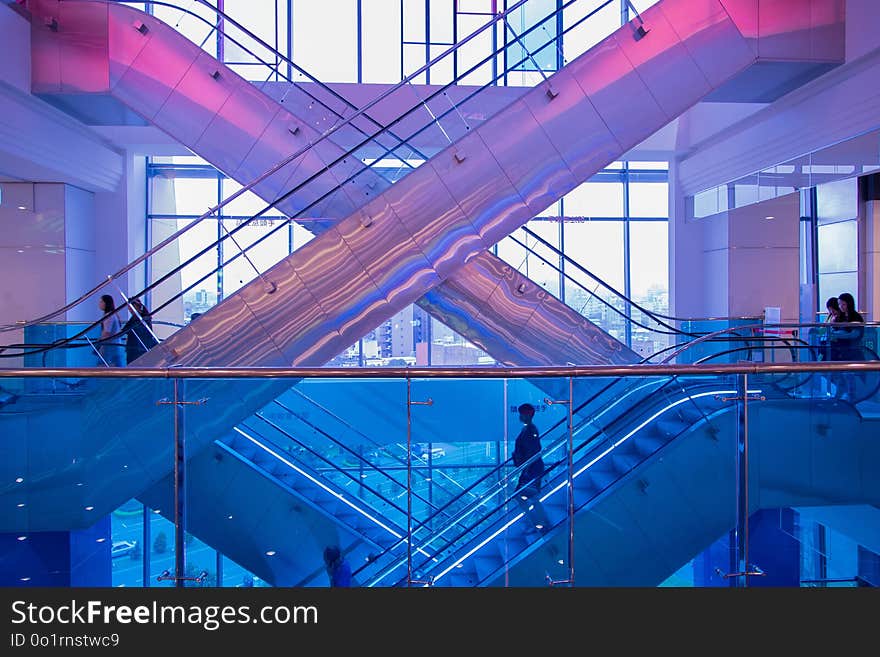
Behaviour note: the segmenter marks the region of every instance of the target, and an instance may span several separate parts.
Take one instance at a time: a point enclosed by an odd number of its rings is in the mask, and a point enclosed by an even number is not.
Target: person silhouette
[[[323,554],[323,558],[330,582],[330,587],[351,587],[352,576],[351,569],[347,561],[343,558],[339,547],[335,545],[325,547]]]
[[[532,404],[524,403],[518,407],[519,420],[523,423],[523,427],[516,439],[512,457],[514,465],[522,468],[518,479],[515,497],[524,514],[529,521],[531,526],[543,534],[549,530],[546,514],[539,498],[545,466],[541,454],[540,436],[538,430],[533,421],[535,408]]]

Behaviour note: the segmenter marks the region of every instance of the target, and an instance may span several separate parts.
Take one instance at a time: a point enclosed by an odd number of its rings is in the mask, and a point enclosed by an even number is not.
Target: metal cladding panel
[[[156,18],[127,6],[116,3],[108,3],[109,82],[109,86],[113,87],[146,45],[152,31],[170,28]],[[139,31],[137,25],[142,25],[146,32]]]
[[[622,50],[667,116],[676,117],[712,90],[708,81],[674,31],[657,4],[642,14],[645,27],[649,29],[649,33],[638,41],[633,40],[631,32],[615,31],[614,37]]]
[[[718,1],[698,0],[699,6],[697,12],[686,3],[662,3],[659,8],[681,40],[693,59],[714,89],[721,86],[737,73],[754,63],[757,56],[755,47],[739,30],[737,26]],[[749,17],[749,12],[743,11],[743,18]]]
[[[324,325],[329,320],[318,303],[295,272],[286,258],[264,273],[264,278],[274,284],[277,290],[269,295],[262,285],[246,285],[236,292],[259,319],[261,324],[274,343],[279,346],[284,356],[284,365],[292,364],[293,358],[290,354],[290,346],[299,344],[299,337],[307,334],[314,327]]]
[[[810,0],[806,0],[802,2],[789,0],[760,0],[758,11],[758,58],[773,58],[790,57],[795,53],[801,53],[806,58],[810,57],[811,21]]]
[[[394,137],[408,141],[415,135],[419,135],[413,140],[421,144],[439,144],[448,145],[449,141],[427,111],[423,103],[422,98],[412,84],[408,84],[389,93],[385,98],[376,101],[374,105],[369,108],[368,113],[377,120],[382,122],[393,134],[383,139],[382,143],[388,145]]]
[[[85,93],[106,92],[109,86],[108,29],[108,6],[103,3],[71,3],[63,2],[59,4],[58,33],[63,42],[60,59],[61,93]]]
[[[151,121],[191,66],[203,52],[171,30],[157,30],[148,34],[148,42],[112,88],[112,94],[119,100],[138,112],[143,117]]]
[[[204,132],[191,148],[230,176],[237,170],[279,110],[278,105],[249,82],[240,77],[235,77],[233,90],[225,102],[210,122]],[[284,156],[276,158],[276,163],[282,160]]]
[[[405,227],[387,203],[381,197],[360,212],[339,222],[336,227],[341,237],[349,246],[357,259],[386,299],[394,296],[396,290],[415,287],[422,289],[433,287],[439,280],[439,276]],[[373,207],[382,204],[383,211],[375,212]]]
[[[240,165],[231,175],[240,182],[253,181],[308,145],[305,129],[300,120],[291,114],[284,108],[279,108],[253,147],[247,154]],[[285,188],[285,183],[301,165],[304,155],[299,155],[255,186],[252,190],[268,201],[276,200]],[[284,210],[289,214],[294,214],[293,200],[289,199],[291,210]]]
[[[349,216],[363,203],[366,197],[365,190],[358,189],[358,183],[372,181],[364,165],[357,157],[345,153],[329,139],[324,139],[315,143],[310,149],[309,153],[314,155],[317,162],[313,171],[303,165],[285,184],[286,189],[292,189],[308,178],[309,181],[297,194],[308,200],[310,207],[307,212],[310,216],[336,218]],[[363,177],[355,177],[360,172],[364,173]]]
[[[501,284],[501,280],[506,276],[512,268],[509,264],[499,258],[492,256],[488,251],[482,251],[466,265],[455,272],[449,279],[451,283],[467,291],[467,295],[471,298],[476,306],[486,305],[497,287]]]
[[[576,325],[570,333],[568,343],[564,351],[576,360],[571,361],[577,364],[591,365],[596,364],[632,364],[640,361],[640,356],[624,344],[586,318],[582,317],[577,317],[573,320]],[[547,303],[546,313],[568,311],[567,305],[561,308],[556,306],[551,309]]]
[[[612,35],[568,65],[568,69],[622,147],[627,149],[636,145],[666,123],[672,118],[662,110],[619,46],[616,37]]]
[[[623,149],[566,67],[556,72],[550,80],[553,90],[559,94],[551,99],[546,93],[524,94],[523,100],[571,171],[576,183],[584,181],[619,156]]]
[[[812,59],[819,61],[826,61],[833,60],[843,63],[845,59],[846,39],[846,0],[812,0],[811,9],[811,51]]]
[[[310,149],[297,159],[298,166],[287,181],[282,185],[279,196],[286,196],[292,200],[294,205],[292,216],[337,218],[347,216],[356,210],[355,206],[348,194],[340,188],[338,180],[319,157],[314,148]]]
[[[152,122],[173,136],[183,144],[191,147],[196,143],[236,87],[236,75],[218,63],[216,59],[203,51],[176,86],[164,104],[154,116]]]
[[[455,103],[450,96],[447,89],[439,93],[422,93],[418,103],[428,112],[428,116],[423,120],[422,127],[430,125],[441,132],[443,136],[443,143],[455,143],[473,131],[460,113],[456,109]],[[416,96],[420,97],[420,92],[416,89]]]
[[[414,179],[406,186],[394,186],[382,195],[381,199],[388,201],[390,209],[394,212],[439,276],[444,278],[457,269],[476,250],[481,250],[489,247],[480,238],[475,227],[466,216],[441,181],[434,170],[423,165]],[[364,208],[369,213],[381,207],[376,201]]]
[[[63,44],[56,34],[38,20],[31,20],[31,55],[30,59],[31,79],[31,92],[35,94],[61,93],[61,63]]]
[[[502,122],[489,121],[481,129],[480,134],[505,173],[528,206],[533,215],[537,215],[577,185],[572,173],[523,100],[519,100],[504,110],[506,120]]]
[[[843,62],[845,58],[845,0],[759,0],[757,10],[757,54],[762,59],[773,59],[787,61],[832,61]],[[722,0],[733,17],[747,16],[746,9],[754,10],[750,3],[744,3],[740,0]]]
[[[444,294],[454,293],[454,305],[467,309],[470,314],[457,321],[456,328],[463,336],[503,362],[519,365],[607,364],[637,362],[638,356],[603,330],[548,293],[496,256],[484,251],[455,273],[443,287]],[[456,313],[433,292],[430,303],[447,316],[455,317]],[[504,327],[510,324],[526,324],[524,332]],[[505,354],[509,361],[500,360],[496,354]],[[515,344],[509,342],[514,333],[519,341]],[[531,312],[524,323],[523,315],[530,308]]]
[[[523,295],[532,295],[537,302],[533,312],[524,326],[518,337],[519,341],[538,351],[543,357],[542,365],[565,365],[576,362],[576,356],[568,350],[572,331],[582,328],[581,322],[574,322],[569,318],[562,318],[562,322],[557,314],[553,312],[554,308],[546,303],[548,297],[553,298],[546,291],[533,285],[526,288]],[[601,364],[607,361],[601,360],[592,364]],[[597,326],[593,330],[602,331]]]
[[[257,366],[286,364],[284,358],[240,295],[236,293],[210,309],[201,316],[176,333],[182,333],[190,336],[189,341],[197,343],[182,350],[178,363],[187,366],[201,366],[246,365]],[[232,336],[241,336],[243,339],[231,339]]]
[[[696,0],[700,2],[713,5],[711,13],[701,6],[696,16],[715,16],[714,5],[719,5],[729,16],[742,36],[746,38],[751,48],[757,56],[757,43],[759,32],[759,0]],[[687,8],[674,7],[675,11],[681,12]],[[793,0],[797,3],[802,0]],[[677,27],[678,23],[672,22]]]
[[[478,231],[483,243],[488,246],[493,245],[525,222],[532,218],[533,214],[525,204],[522,198],[510,182],[479,135],[472,133],[425,163],[432,168],[461,209]],[[391,189],[391,194],[419,172],[410,175]]]
[[[456,281],[445,281],[418,300],[418,305],[444,324],[464,337],[477,347],[491,354],[494,359],[505,365],[526,365],[525,360],[513,347],[513,343],[503,338],[498,338],[494,332],[495,326],[485,321],[478,324],[473,321],[484,307],[474,303],[468,289],[460,287]]]
[[[353,192],[356,184],[366,188],[358,190],[357,201],[359,207],[365,200],[364,192],[380,184],[386,185],[390,184],[372,168],[360,159],[358,155],[347,153],[334,143],[332,136],[315,143],[314,148],[323,162],[330,168],[340,185],[344,186],[349,193]],[[373,186],[367,188],[368,183]]]
[[[329,327],[332,331],[340,332],[362,324],[366,318],[371,318],[386,311],[386,298],[375,285],[354,254],[335,228],[330,228],[291,256],[292,267],[329,318]],[[383,315],[374,321],[358,335],[362,335],[381,323],[388,315]],[[326,354],[325,363],[357,338],[344,344],[338,346],[332,353]]]

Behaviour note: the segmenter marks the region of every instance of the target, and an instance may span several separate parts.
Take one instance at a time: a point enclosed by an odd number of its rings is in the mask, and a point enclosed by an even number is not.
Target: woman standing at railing
[[[104,293],[100,298],[98,308],[105,313],[101,321],[101,332],[98,344],[98,352],[101,362],[98,364],[110,367],[123,367],[123,349],[121,344],[120,323],[116,310],[115,302],[112,296]]]
[[[832,360],[851,361],[865,360],[864,348],[862,342],[864,335],[864,327],[856,324],[864,324],[864,318],[856,309],[854,298],[850,293],[841,293],[838,298],[840,310],[839,323],[844,323],[848,326],[837,326],[831,328]],[[856,373],[843,373],[842,376],[836,377],[837,389],[835,396],[845,401],[855,401],[856,392],[855,381]],[[859,378],[864,379],[860,373]]]

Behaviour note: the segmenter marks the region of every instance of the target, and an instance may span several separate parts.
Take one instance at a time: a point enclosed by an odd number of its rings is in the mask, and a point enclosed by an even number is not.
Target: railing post
[[[185,496],[185,467],[186,463],[185,450],[185,416],[181,403],[184,399],[184,380],[175,378],[174,383],[174,500],[175,544],[175,587],[185,587],[185,511],[186,501]]]
[[[567,404],[568,409],[567,414],[568,445],[567,454],[567,463],[566,467],[568,495],[566,512],[569,530],[568,539],[568,567],[569,575],[567,579],[561,580],[553,580],[548,574],[547,579],[549,586],[564,584],[574,588],[575,582],[574,557],[574,519],[575,513],[573,479],[573,377],[568,377],[568,390],[569,394],[567,400],[552,400],[548,398],[544,400],[548,405],[561,404]]]
[[[412,435],[411,426],[412,420],[411,409],[412,405],[433,405],[431,397],[424,401],[413,401],[411,391],[411,378],[408,373],[406,377],[407,397],[407,467],[407,587],[411,587],[413,584],[430,585],[432,580],[423,581],[414,579],[412,568],[412,457]]]
[[[736,443],[736,520],[735,539],[736,573],[743,577],[734,577],[735,587],[748,587],[748,554],[749,542],[748,533],[749,511],[748,486],[748,374],[742,374],[737,379],[737,420]]]

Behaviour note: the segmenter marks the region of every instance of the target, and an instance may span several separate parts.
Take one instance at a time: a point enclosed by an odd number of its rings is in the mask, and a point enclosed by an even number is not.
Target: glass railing
[[[732,340],[729,353],[734,353],[742,336],[734,330],[742,325],[751,328],[762,321],[762,316],[701,318],[688,318],[671,316],[647,308],[632,300],[529,228],[522,227],[499,243],[498,252],[509,264],[520,269],[525,261],[533,259],[549,269],[550,275],[546,278],[564,281],[567,305],[623,342],[627,341],[626,335],[647,337],[657,348],[641,362],[657,361],[670,351],[681,349],[682,345],[695,338],[726,329],[731,329]],[[717,335],[702,354],[690,349],[683,353],[689,360],[676,362],[695,362],[700,358],[710,355],[717,360],[722,357],[717,347],[722,338]],[[567,302],[570,297],[577,302]]]
[[[133,585],[206,585],[205,570],[218,582],[210,555],[217,551],[235,563],[236,575],[218,580],[236,586],[249,575],[269,584],[324,586],[327,581],[320,556],[325,543],[339,544],[362,586],[535,586],[660,584],[710,542],[742,525],[759,508],[860,504],[874,495],[862,453],[874,447],[879,406],[880,363],[865,361],[569,368],[310,370],[280,369],[28,369],[0,371],[0,423],[4,435],[22,447],[3,462],[9,485],[0,494],[4,530],[36,542],[47,527],[95,527],[94,555],[122,564]],[[420,413],[449,418],[449,441],[427,449],[428,460],[390,458],[381,449],[364,450],[362,433],[351,429],[338,437],[279,429],[276,417],[256,418],[239,427],[241,440],[226,439],[214,430],[224,405],[247,397],[262,380],[392,378],[400,398],[386,411],[405,414],[406,435],[386,436],[384,445],[392,455],[403,444],[414,455]],[[29,393],[30,382],[87,378],[91,387],[112,389],[128,408],[149,407],[149,418],[135,412],[139,429],[114,439],[113,424],[127,418],[98,417],[73,399]],[[522,401],[534,405],[543,465],[539,491],[528,485],[528,462],[515,465],[512,457],[521,426],[514,411]],[[759,585],[779,574],[762,554],[764,537],[752,546],[741,539],[734,544],[744,569],[723,569],[725,583]],[[438,396],[435,382],[449,378],[466,391],[476,378],[496,380],[505,393],[487,408],[485,400]],[[132,505],[132,498],[166,520],[163,539],[148,531],[143,512],[132,516],[139,534],[100,520]],[[577,383],[589,379],[620,390],[614,400],[584,416]],[[820,394],[807,377],[859,381],[864,399],[850,400]],[[465,418],[490,413],[498,419],[492,435],[473,435]],[[17,579],[44,584],[48,574],[22,570]],[[531,383],[537,379],[559,394],[546,396]],[[789,380],[796,375],[806,381],[792,390]],[[744,467],[752,484],[741,486]]]
[[[246,244],[239,243],[240,231],[277,204],[304,190],[310,200],[289,216],[292,220],[309,216],[311,211],[353,183],[357,184],[361,176],[385,163],[402,141],[407,144],[435,129],[443,149],[471,130],[463,112],[468,102],[476,102],[480,92],[497,81],[502,74],[539,55],[543,50],[556,48],[559,35],[555,27],[556,16],[575,1],[567,2],[542,18],[535,18],[529,27],[516,36],[531,44],[520,59],[510,56],[510,49],[506,47],[505,66],[495,70],[486,84],[472,88],[454,103],[447,92],[458,80],[482,67],[492,67],[501,49],[496,50],[464,71],[447,84],[434,88],[421,97],[411,83],[417,76],[433,66],[442,65],[444,59],[474,38],[490,29],[500,29],[511,13],[525,6],[529,0],[521,0],[497,15],[459,43],[451,47],[420,69],[357,110],[352,111],[322,132],[316,140],[304,146],[240,189],[181,230],[170,235],[148,252],[62,308],[36,319],[0,327],[0,331],[18,331],[30,325],[49,322],[83,304],[92,304],[99,293],[110,293],[127,303],[129,299],[151,299],[151,313],[156,314],[199,286],[219,268],[244,258],[254,271],[251,280],[262,277],[267,290],[273,289],[273,283],[263,277],[264,271],[248,256],[287,225],[285,221]],[[133,268],[169,248],[176,250],[170,256],[172,261],[177,262],[177,239],[205,219],[217,216],[223,208],[262,181],[302,158],[310,151],[367,117],[368,113],[400,89],[416,100],[386,126],[372,130],[362,125],[363,137],[356,139],[356,143],[330,155],[318,171],[308,172],[291,187],[284,190],[248,220],[233,228],[214,241],[207,240],[204,246],[177,266],[156,268],[158,273],[150,285],[134,294],[127,293],[119,283]],[[393,141],[392,145],[379,147],[366,163],[358,156],[362,149],[382,138]],[[563,32],[576,29],[607,4],[608,0],[569,24]],[[229,254],[220,264],[213,255],[221,243],[226,244]],[[68,339],[79,340],[101,323],[99,319]],[[533,40],[551,23],[550,37],[537,46]],[[180,289],[173,283],[179,278],[194,282]],[[8,348],[2,355],[8,357],[13,355]]]

